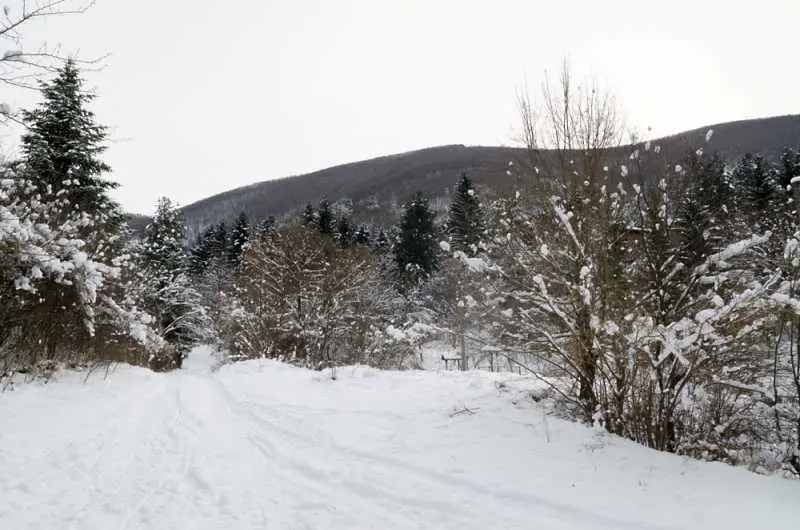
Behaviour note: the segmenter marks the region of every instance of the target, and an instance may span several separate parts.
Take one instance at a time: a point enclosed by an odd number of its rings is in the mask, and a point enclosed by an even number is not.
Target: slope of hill
[[[184,207],[183,212],[191,231],[195,231],[203,226],[223,220],[231,220],[243,210],[255,221],[271,215],[278,217],[297,214],[306,203],[316,203],[324,197],[334,201],[346,198],[356,217],[363,221],[384,223],[393,221],[399,207],[413,191],[420,190],[439,200],[441,206],[449,201],[448,196],[461,172],[467,172],[475,183],[500,191],[509,189],[514,182],[506,174],[508,163],[525,161],[526,151],[517,148],[452,145],[420,150],[337,166],[303,175],[261,182],[207,198]],[[732,122],[705,127],[653,141],[669,156],[679,157],[702,146],[721,155],[731,161],[746,153],[759,153],[771,159],[777,158],[785,146],[800,146],[800,115],[787,116]],[[707,145],[705,137],[709,128],[715,131]],[[631,148],[625,147],[618,151],[620,156],[627,155]]]
[[[270,361],[251,361],[209,371],[210,355],[202,348],[191,353],[184,370],[161,374],[121,365],[107,376],[65,372],[48,384],[29,384],[0,396],[0,463],[0,528],[17,529],[244,529],[488,529],[678,529],[731,530],[767,527],[774,530],[795,529],[800,518],[800,483],[656,452],[589,428],[557,420],[525,396],[533,383],[523,377],[484,372],[382,372],[362,367],[338,368],[336,381],[327,372],[313,372]]]

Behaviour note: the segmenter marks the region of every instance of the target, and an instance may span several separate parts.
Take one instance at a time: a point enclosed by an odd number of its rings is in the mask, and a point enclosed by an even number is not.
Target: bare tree
[[[597,82],[576,83],[565,61],[558,82],[545,80],[539,100],[535,104],[526,94],[519,97],[520,116],[530,158],[537,176],[535,193],[526,193],[507,246],[504,274],[510,286],[509,297],[515,315],[512,335],[522,340],[525,347],[537,349],[560,371],[579,384],[573,403],[579,406],[583,419],[590,422],[597,408],[596,379],[603,363],[602,352],[613,350],[607,342],[615,340],[606,323],[616,319],[614,314],[624,278],[619,257],[622,242],[620,196],[614,193],[605,167],[609,149],[620,144],[623,128],[612,94],[601,90]]]
[[[25,40],[25,31],[34,26],[43,19],[80,14],[84,13],[94,5],[95,0],[17,0],[5,4],[0,15],[0,77],[0,83],[13,87],[29,88],[38,88],[38,81],[57,70],[69,56],[59,45],[49,45],[45,43],[38,43],[32,46]],[[12,109],[6,103],[0,103],[0,115],[15,119]],[[85,67],[99,60],[98,59],[81,61]]]
[[[546,71],[539,98],[533,100],[526,86],[517,92],[517,101],[522,132],[521,138],[535,167],[565,184],[564,178],[571,180],[577,170],[581,175],[597,177],[603,166],[601,162],[608,149],[621,145],[625,132],[623,118],[614,95],[602,86],[596,77],[577,82],[568,61],[564,60],[557,81],[553,81]]]

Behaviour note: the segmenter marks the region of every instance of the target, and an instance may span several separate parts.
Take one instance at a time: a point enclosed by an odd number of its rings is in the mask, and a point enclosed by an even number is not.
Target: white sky
[[[239,186],[380,155],[443,144],[512,145],[516,123],[515,90],[526,80],[533,91],[545,69],[555,70],[566,55],[577,72],[591,72],[611,87],[635,127],[656,136],[724,121],[800,112],[799,0],[674,0],[655,3],[644,0],[488,0],[484,1],[410,0],[101,0],[84,16],[47,20],[25,31],[28,46],[46,39],[85,59],[109,53],[104,70],[86,74],[99,97],[94,108],[100,121],[112,128],[113,143],[107,155],[121,188],[116,195],[128,212],[150,213],[162,194],[184,204]],[[30,95],[8,93],[13,104],[29,105]],[[8,145],[11,134],[2,134],[0,140]]]

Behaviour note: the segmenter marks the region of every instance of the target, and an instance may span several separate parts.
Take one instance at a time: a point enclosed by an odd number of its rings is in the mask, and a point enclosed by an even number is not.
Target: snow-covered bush
[[[95,359],[104,357],[103,349],[112,347],[109,341],[136,343],[135,351],[141,348],[158,348],[158,341],[149,331],[149,316],[141,314],[135,307],[114,300],[119,294],[120,278],[125,265],[122,255],[112,260],[102,254],[102,242],[88,240],[85,234],[96,227],[95,221],[83,212],[73,209],[63,197],[36,193],[30,181],[19,176],[18,168],[6,168],[0,183],[0,297],[0,353],[3,359],[3,371],[29,369],[40,360]]]

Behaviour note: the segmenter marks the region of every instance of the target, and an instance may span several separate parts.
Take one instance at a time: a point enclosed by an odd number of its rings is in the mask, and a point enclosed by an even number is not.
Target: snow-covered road
[[[204,351],[197,351],[185,371],[158,375],[139,368],[119,367],[108,376],[67,373],[50,383],[25,385],[0,396],[0,529],[355,529],[360,528],[511,529],[738,529],[768,527],[772,530],[800,528],[800,482],[758,476],[719,464],[704,464],[651,451],[579,426],[549,418],[515,390],[526,383],[518,379],[498,388],[509,377],[483,373],[380,372],[361,367],[338,370],[338,378],[270,362],[248,362],[211,372]],[[474,412],[452,415],[466,406]]]

